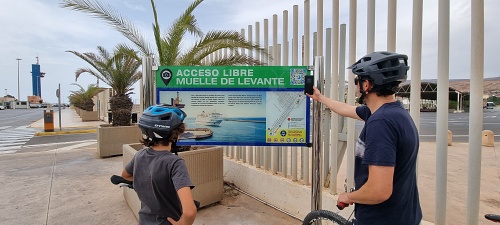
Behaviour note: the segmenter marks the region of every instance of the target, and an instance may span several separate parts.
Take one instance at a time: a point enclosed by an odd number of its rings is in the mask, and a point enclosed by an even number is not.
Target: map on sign
[[[309,124],[310,116],[309,98],[303,93],[305,76],[310,72],[305,66],[160,66],[156,74],[156,100],[158,104],[167,104],[180,108],[188,115],[184,121],[188,128],[178,142],[179,145],[263,146],[306,146],[310,144],[309,136],[310,128]]]
[[[267,92],[266,99],[266,129],[267,133],[266,136],[267,142],[276,143],[306,143],[306,119],[303,110],[306,106],[306,97],[303,93],[297,92]]]

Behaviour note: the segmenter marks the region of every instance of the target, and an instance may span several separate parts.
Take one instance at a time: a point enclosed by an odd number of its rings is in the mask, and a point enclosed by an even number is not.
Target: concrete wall
[[[98,111],[98,119],[109,123],[108,113],[110,108],[109,101],[111,97],[112,90],[113,89],[109,88],[104,91],[99,93],[95,98],[94,96],[94,103],[95,103],[94,107],[94,111]],[[135,104],[132,109],[132,113],[137,113],[139,119],[142,114],[143,109],[141,109],[139,104]]]
[[[270,173],[241,162],[230,159],[226,157],[224,160],[224,180],[233,183],[243,191],[255,196],[267,203],[276,207],[298,218],[304,218],[311,210],[311,190],[310,186],[306,186],[301,184],[279,176],[274,176]],[[323,190],[322,205],[324,209],[336,209],[336,202],[337,196],[332,195]],[[347,208],[349,209],[338,212],[347,219],[352,211],[352,208]]]

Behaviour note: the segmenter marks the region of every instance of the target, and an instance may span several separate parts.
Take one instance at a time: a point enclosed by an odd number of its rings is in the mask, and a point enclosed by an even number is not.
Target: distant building
[[[0,105],[4,106],[6,108],[12,108],[13,105],[15,105],[15,100],[16,100],[13,96],[7,95],[8,96],[0,97]]]
[[[28,96],[28,102],[31,104],[39,104],[43,102],[43,101],[40,96]]]

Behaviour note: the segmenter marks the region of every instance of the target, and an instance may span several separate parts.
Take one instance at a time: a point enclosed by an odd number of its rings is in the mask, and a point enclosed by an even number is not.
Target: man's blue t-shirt
[[[356,204],[355,209],[356,225],[418,225],[422,218],[422,214],[419,201],[419,197],[416,180],[416,162],[419,145],[419,136],[415,125],[408,112],[404,109],[399,101],[391,103],[387,103],[382,106],[372,115],[367,106],[360,106],[356,108],[356,112],[359,117],[365,121],[365,124],[356,145],[355,172],[355,186],[358,190],[364,185],[368,178],[368,165],[387,166],[394,166],[393,191],[389,199],[379,204],[373,205]]]

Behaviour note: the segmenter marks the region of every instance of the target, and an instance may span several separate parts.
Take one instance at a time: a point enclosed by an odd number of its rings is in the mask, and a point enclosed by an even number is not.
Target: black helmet
[[[161,105],[157,105],[148,107],[143,113],[140,119],[138,124],[145,139],[148,138],[151,140],[156,139],[161,139],[168,138],[172,131],[178,127],[183,121],[187,115],[186,113],[178,108],[170,106]]]
[[[374,52],[363,57],[347,69],[352,69],[352,72],[358,76],[362,80],[372,80],[375,86],[390,84],[396,85],[400,84],[394,81],[405,82],[407,78],[407,71],[409,68],[407,60],[408,60],[408,56],[403,54],[394,53],[392,52],[381,51],[379,52]]]

